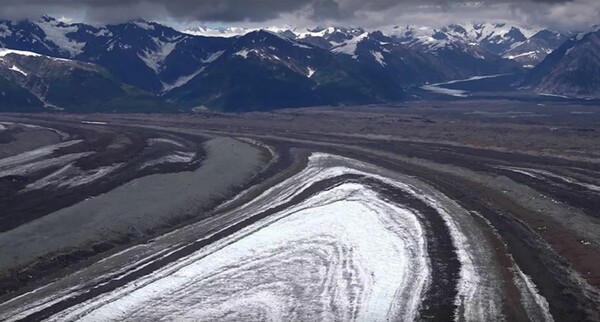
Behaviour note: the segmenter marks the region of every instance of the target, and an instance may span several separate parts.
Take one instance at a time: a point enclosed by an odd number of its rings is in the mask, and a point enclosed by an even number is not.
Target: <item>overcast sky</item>
[[[524,25],[548,27],[563,30],[581,30],[600,23],[600,0],[508,0],[486,1],[418,0],[145,0],[1,0],[0,19],[36,19],[40,16],[46,14],[59,18],[66,17],[74,20],[95,23],[115,23],[137,18],[168,23],[181,26],[191,24],[216,24],[230,26],[286,26],[301,27],[321,25],[344,25],[371,28],[387,25],[417,24],[431,26],[438,26],[455,22],[478,21],[506,21]]]

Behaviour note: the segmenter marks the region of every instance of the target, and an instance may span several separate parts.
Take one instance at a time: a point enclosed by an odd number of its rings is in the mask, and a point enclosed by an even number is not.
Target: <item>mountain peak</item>
[[[160,25],[158,24],[153,22],[149,22],[143,19],[134,19],[136,20],[132,20],[127,24],[133,25],[139,28],[147,30],[154,30],[157,25]]]
[[[48,15],[44,15],[40,17],[40,21],[47,22],[57,22],[58,20],[53,17],[52,17]]]

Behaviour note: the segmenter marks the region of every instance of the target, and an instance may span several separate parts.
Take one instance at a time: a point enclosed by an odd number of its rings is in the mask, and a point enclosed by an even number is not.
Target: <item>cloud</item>
[[[236,25],[271,25],[282,24],[299,26],[304,25],[347,24],[369,27],[394,24],[423,24],[433,26],[455,22],[468,21],[509,21],[522,24],[549,26],[561,29],[581,29],[600,22],[600,0],[523,0],[471,1],[428,0],[171,0],[2,0],[1,18],[12,19],[36,18],[45,14],[59,17],[64,16],[89,22],[108,23],[124,21],[137,18],[178,23],[199,22],[209,22]]]
[[[55,15],[75,15],[92,20],[109,22],[114,21],[142,18],[155,20],[167,17],[177,19],[232,22],[247,21],[264,21],[278,17],[280,14],[297,10],[313,2],[312,0],[296,0],[292,1],[272,0],[260,0],[256,1],[244,0],[203,0],[197,1],[189,0],[107,0],[2,0],[2,10],[1,15],[5,18],[33,18],[44,14]]]

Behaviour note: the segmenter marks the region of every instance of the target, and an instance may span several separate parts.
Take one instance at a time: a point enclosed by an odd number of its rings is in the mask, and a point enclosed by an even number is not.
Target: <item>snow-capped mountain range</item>
[[[239,28],[218,28],[196,27],[182,32],[161,24],[139,20],[114,25],[96,26],[80,23],[65,23],[46,16],[37,21],[0,21],[0,47],[13,50],[0,58],[2,69],[0,107],[24,105],[29,101],[36,101],[34,105],[49,106],[71,109],[77,108],[44,93],[60,90],[48,73],[35,74],[32,65],[41,64],[52,70],[74,70],[85,69],[88,76],[106,85],[123,97],[119,102],[152,102],[153,107],[187,109],[199,106],[228,110],[240,110],[315,105],[361,104],[398,101],[404,98],[407,89],[421,85],[477,76],[500,74],[525,74],[569,37],[547,29],[521,27],[505,24],[456,24],[441,28],[413,26],[395,26],[374,30],[338,27],[300,28],[267,28],[259,30]],[[88,102],[101,102],[103,98],[96,97],[93,91],[80,91],[83,102],[93,108]],[[46,85],[33,87],[21,77],[30,77],[29,73],[40,79],[37,83]],[[35,53],[26,59],[19,59],[23,52]],[[62,77],[74,77],[70,72],[61,72]],[[61,58],[61,64],[47,58]]]
[[[270,27],[261,29],[282,34],[297,40],[321,38],[331,40],[333,46],[347,35],[358,36],[366,32],[380,31],[385,35],[399,40],[405,44],[413,45],[417,44],[426,49],[432,51],[459,43],[482,45],[489,50],[497,54],[501,54],[533,37],[537,33],[546,29],[511,25],[504,23],[467,23],[463,24],[454,24],[440,28],[410,25],[385,27],[378,30],[367,30],[360,28],[326,27],[308,28],[292,28]],[[201,36],[233,37],[244,35],[258,29],[235,27],[212,28],[204,26],[199,26],[182,31],[186,33]]]

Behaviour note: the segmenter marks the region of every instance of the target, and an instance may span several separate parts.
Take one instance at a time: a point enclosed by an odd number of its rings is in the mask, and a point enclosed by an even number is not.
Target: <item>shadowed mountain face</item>
[[[529,86],[534,90],[543,93],[572,96],[591,97],[598,97],[600,93],[600,30],[596,30],[586,34],[583,33],[572,37],[556,50],[547,56],[545,60],[534,69],[526,80],[525,84]]]
[[[185,84],[166,93],[164,97],[179,104],[192,106],[205,105],[227,110],[261,109],[315,105],[361,104],[377,102],[397,101],[403,98],[403,88],[415,84],[461,77],[461,73],[447,66],[431,55],[411,50],[400,44],[394,43],[380,33],[365,33],[353,40],[328,50],[299,42],[265,31],[254,31],[238,38],[199,74]]]
[[[189,110],[200,107],[229,111],[259,110],[316,105],[345,105],[398,102],[412,96],[406,90],[428,84],[489,75],[507,74],[522,75],[561,43],[565,36],[546,30],[541,31],[503,24],[475,24],[453,25],[437,30],[410,26],[370,32],[360,28],[321,28],[301,30],[254,31],[236,30],[240,35],[232,37],[207,37],[203,35],[225,34],[203,29],[184,33],[156,23],[137,20],[117,25],[97,26],[63,23],[47,16],[38,21],[0,22],[0,47],[43,55],[18,59],[17,53],[3,59],[0,84],[5,94],[0,99],[5,110],[40,110],[42,106],[59,108],[74,112],[102,110],[106,111],[135,110],[158,111]],[[42,60],[44,68],[37,73],[28,74],[26,70],[33,70]],[[551,92],[574,92],[563,86],[554,88]],[[568,79],[591,77],[572,75]],[[580,91],[593,93],[583,85]]]
[[[151,95],[131,86],[124,84],[111,75],[107,70],[97,65],[77,61],[45,56],[30,52],[7,50],[0,50],[0,86],[8,91],[2,96],[6,101],[5,108],[9,110],[13,107],[25,107],[32,110],[42,110],[42,107],[64,109],[71,109],[79,111],[94,111],[131,110],[142,107],[153,108],[160,104]]]
[[[561,46],[570,36],[548,30],[540,31],[530,38],[523,42],[516,44],[503,54],[503,57],[517,61],[527,68],[532,68],[544,60],[545,57],[555,49]]]

